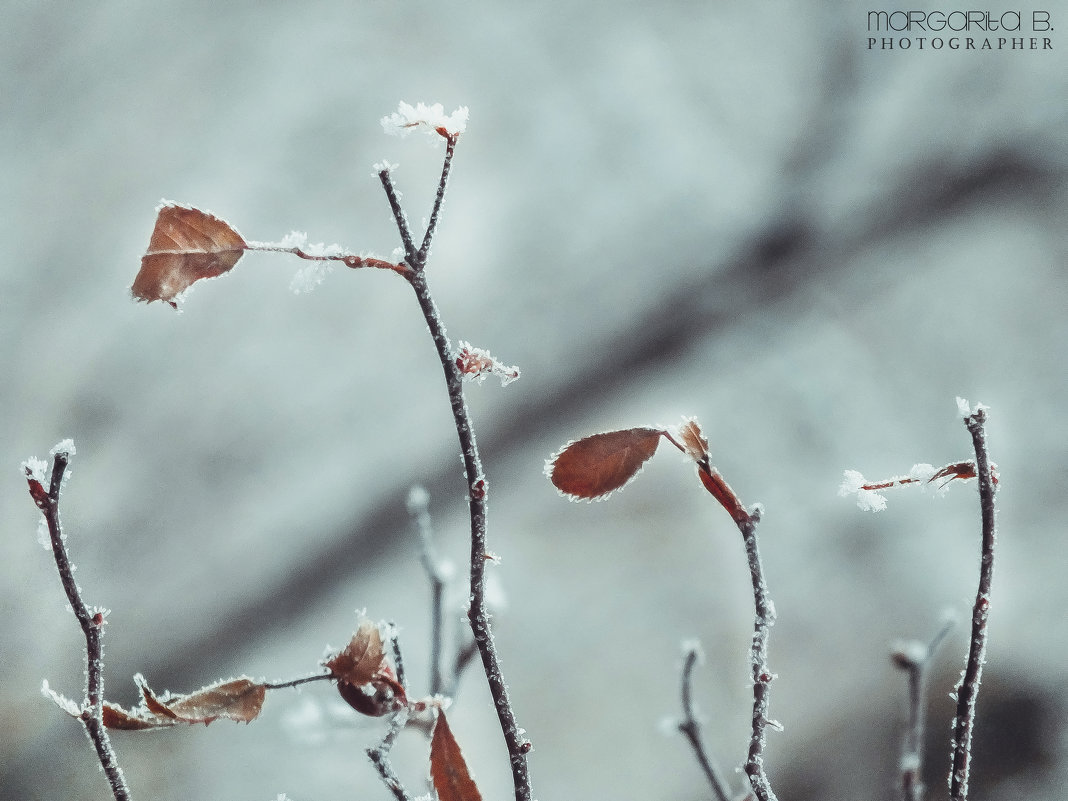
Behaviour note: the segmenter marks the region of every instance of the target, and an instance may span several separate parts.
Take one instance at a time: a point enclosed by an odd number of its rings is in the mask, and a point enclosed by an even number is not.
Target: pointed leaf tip
[[[182,294],[197,280],[216,277],[228,271],[236,264],[247,247],[247,243],[236,230],[224,221],[207,212],[177,204],[166,203],[160,208],[148,248],[141,261],[141,267],[130,290],[135,299],[149,302],[161,300],[175,307]]]
[[[385,664],[384,646],[378,625],[369,619],[364,618],[347,646],[340,652],[325,662],[325,666],[330,670],[334,678],[355,685],[363,685],[371,682]]]
[[[552,483],[563,493],[575,499],[595,500],[604,498],[630,481],[655,452],[664,431],[658,428],[641,427],[597,434],[572,442],[555,455],[546,466],[546,472]]]
[[[481,795],[469,772],[461,750],[448,725],[443,711],[439,710],[432,737],[430,757],[430,772],[439,801],[481,801]]]
[[[684,423],[677,429],[677,434],[686,454],[700,466],[708,466],[710,459],[708,440],[703,433],[696,418],[690,417],[684,419]]]

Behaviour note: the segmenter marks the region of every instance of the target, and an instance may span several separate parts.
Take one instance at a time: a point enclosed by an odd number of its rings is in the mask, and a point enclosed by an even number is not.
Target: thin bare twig
[[[394,621],[389,621],[387,625],[390,633],[390,641],[393,654],[395,671],[398,682],[407,694],[408,689],[408,685],[405,668],[399,641],[398,631]]]
[[[416,253],[406,215],[401,205],[388,168],[385,168],[379,171],[378,175],[384,189],[400,235],[405,255],[411,266],[415,268],[414,262]]]
[[[487,550],[487,502],[488,488],[463,388],[462,376],[457,366],[439,313],[427,283],[423,260],[414,248],[403,210],[400,206],[387,169],[378,173],[390,202],[411,270],[402,274],[414,290],[441,363],[463,460],[468,492],[471,537],[469,622],[482,662],[509,755],[517,801],[532,801],[532,790],[526,756],[531,749],[531,743],[524,738],[516,722],[491,631],[485,596],[485,566]],[[443,196],[454,148],[447,149],[438,194]],[[423,243],[429,247],[429,237]]]
[[[428,507],[429,499],[427,492],[421,487],[414,487],[409,494],[407,503],[409,514],[413,517],[420,540],[420,559],[431,586],[431,646],[430,693],[435,696],[443,691],[444,683],[442,667],[443,651],[443,631],[445,580],[433,543],[433,529]]]
[[[678,729],[689,741],[697,759],[709,782],[718,801],[730,801],[730,789],[707,753],[700,732],[700,724],[696,716],[692,696],[692,676],[694,668],[699,659],[700,652],[699,645],[695,642],[685,646],[684,662],[681,675],[681,700],[684,719],[678,723]]]
[[[392,793],[397,801],[413,801],[412,797],[407,791],[394,770],[389,755],[397,737],[406,724],[408,716],[408,709],[402,709],[390,717],[390,724],[386,734],[378,746],[367,748],[366,753],[378,772],[383,782]]]
[[[262,685],[267,689],[277,689],[292,688],[300,685],[317,681],[330,680],[335,678],[331,672],[315,674],[290,680],[275,682],[266,682]]]
[[[953,627],[953,621],[949,620],[926,647],[914,641],[899,644],[892,653],[893,662],[908,674],[908,699],[907,703],[908,721],[903,741],[901,761],[902,781],[902,793],[905,801],[921,801],[924,788],[922,781],[922,764],[924,721],[924,707],[923,700],[926,693],[927,668],[940,643]]]
[[[49,490],[45,490],[30,468],[25,468],[31,496],[44,515],[49,532],[53,554],[65,593],[84,634],[86,642],[86,678],[85,693],[79,717],[90,738],[116,801],[130,801],[130,794],[103,722],[103,648],[102,643],[105,614],[103,610],[92,611],[85,604],[75,581],[60,522],[59,503],[63,477],[70,460],[71,450],[58,448],[54,453]]]
[[[459,134],[451,134],[446,137],[447,145],[443,166],[436,193],[432,211],[424,237],[416,256],[417,269],[421,268],[425,263],[436,228],[445,194],[451,164]]]
[[[402,708],[391,716],[389,728],[379,745],[366,750],[367,755],[377,770],[384,783],[398,801],[413,801],[397,775],[392,765],[389,755],[396,739],[407,723],[409,714],[409,708]],[[406,694],[408,688],[402,654],[394,622],[388,623],[391,634],[390,639],[393,653],[395,669],[398,681]]]
[[[982,527],[982,539],[979,583],[973,610],[969,651],[964,673],[956,688],[957,706],[952,735],[952,762],[950,776],[950,798],[954,801],[967,800],[972,740],[977,698],[985,656],[993,572],[996,535],[995,506],[995,487],[988,455],[985,432],[986,410],[981,405],[963,421],[972,437],[976,458],[976,468],[980,500]]]
[[[754,594],[755,614],[751,658],[754,700],[752,719],[752,733],[746,762],[744,768],[758,801],[777,801],[765,771],[763,751],[766,744],[766,728],[768,724],[778,726],[768,717],[770,684],[776,676],[769,669],[767,659],[769,634],[776,617],[773,603],[769,596],[757,542],[756,529],[761,517],[759,507],[744,520],[736,521],[745,545]]]

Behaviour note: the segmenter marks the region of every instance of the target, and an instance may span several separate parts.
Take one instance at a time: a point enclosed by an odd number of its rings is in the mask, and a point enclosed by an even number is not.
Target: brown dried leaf
[[[708,442],[695,418],[687,418],[677,430],[678,437],[684,447],[686,453],[700,466],[709,464],[709,449]]]
[[[430,756],[430,772],[439,801],[481,801],[481,795],[469,772],[461,751],[448,725],[443,711],[439,710],[432,738]]]
[[[373,680],[385,664],[385,655],[378,625],[368,619],[363,619],[360,623],[359,628],[346,648],[325,663],[335,679],[357,686],[367,684]]]
[[[134,679],[142,693],[142,706],[136,710],[128,711],[117,705],[106,702],[102,705],[105,727],[123,730],[138,730],[167,727],[179,724],[208,724],[220,718],[247,723],[259,716],[265,698],[266,686],[245,677],[218,682],[186,695],[157,695],[147,684],[139,673]]]
[[[603,498],[623,486],[635,476],[644,464],[655,452],[664,433],[663,429],[642,427],[596,434],[570,443],[547,463],[546,472],[553,484],[563,493],[573,498],[590,500]]]
[[[403,689],[396,681],[381,675],[370,683],[357,686],[344,681],[338,681],[336,687],[343,700],[359,713],[373,717],[378,717],[397,711],[407,705],[407,699]]]
[[[156,718],[150,718],[128,711],[117,705],[107,702],[103,702],[103,722],[106,728],[117,730],[141,730],[157,728],[173,725],[173,721]]]
[[[237,262],[248,245],[241,235],[226,222],[204,211],[175,204],[165,204],[160,208],[148,248],[141,261],[141,267],[131,288],[134,298],[148,302],[160,299],[175,308],[177,298],[197,280],[215,277],[229,271]]]
[[[266,687],[246,677],[242,677],[210,685],[187,695],[175,697],[164,702],[168,710],[179,722],[208,724],[219,718],[248,723],[255,719],[260,714],[266,693]]]

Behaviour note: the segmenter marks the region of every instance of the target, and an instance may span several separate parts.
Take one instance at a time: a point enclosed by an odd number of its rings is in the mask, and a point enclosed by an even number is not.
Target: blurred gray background
[[[102,799],[108,791],[80,728],[40,696],[40,681],[80,698],[82,637],[66,605],[18,465],[69,435],[78,447],[62,509],[85,598],[112,610],[106,641],[108,697],[132,705],[136,670],[156,688],[184,691],[238,672],[280,680],[314,670],[325,646],[347,642],[359,610],[398,622],[416,692],[426,681],[429,592],[403,501],[413,483],[428,487],[440,547],[462,577],[466,543],[464,486],[439,366],[409,288],[392,273],[335,271],[316,292],[294,297],[288,283],[302,262],[275,254],[249,254],[231,275],[195,288],[182,314],[128,297],[161,197],[211,208],[253,240],[277,240],[290,231],[388,257],[398,239],[371,164],[388,158],[414,224],[427,214],[443,149],[383,136],[378,121],[402,100],[471,107],[429,272],[449,331],[522,368],[520,382],[469,387],[491,487],[490,547],[501,555],[497,639],[519,719],[536,746],[529,761],[539,799],[708,798],[701,773],[669,719],[678,714],[679,641],[699,636],[708,655],[694,686],[712,752],[739,790],[748,729],[751,598],[739,534],[670,448],[653,460],[634,485],[604,504],[567,504],[542,476],[543,461],[569,439],[606,429],[700,418],[722,471],[745,502],[766,504],[761,543],[779,620],[772,633],[773,694],[767,765],[780,799],[894,799],[905,682],[886,656],[896,638],[933,636],[947,610],[961,618],[932,671],[928,767],[932,798],[944,792],[951,704],[977,572],[979,532],[975,484],[955,486],[946,496],[897,491],[883,514],[866,514],[835,493],[846,467],[876,478],[969,457],[971,441],[956,414],[956,395],[990,405],[989,444],[1001,471],[999,549],[987,674],[979,702],[973,798],[1063,799],[1066,753],[1066,314],[1066,3],[1051,3],[1053,51],[868,51],[865,11],[848,3],[553,3],[310,2],[299,3],[6,3],[0,6],[0,201],[1,471],[0,794],[4,799]],[[362,752],[382,735],[382,722],[356,718],[325,684],[270,695],[261,721],[113,737],[136,799],[388,799]],[[450,719],[486,798],[508,797],[511,777],[481,674],[467,673]],[[426,741],[410,731],[398,743],[397,767],[415,792],[424,792]],[[459,620],[463,586],[454,587],[450,620]]]

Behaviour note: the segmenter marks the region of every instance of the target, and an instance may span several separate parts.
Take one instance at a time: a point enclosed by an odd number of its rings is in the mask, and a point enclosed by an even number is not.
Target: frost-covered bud
[[[464,341],[459,341],[459,349],[454,360],[456,366],[465,380],[473,380],[481,383],[487,375],[493,374],[499,378],[503,387],[521,377],[517,366],[507,366],[500,362],[487,350],[475,347]]]
[[[398,104],[398,111],[382,118],[381,123],[386,133],[403,137],[416,129],[420,129],[427,133],[439,135],[446,138],[459,135],[465,131],[469,113],[467,106],[461,106],[449,115],[445,114],[442,104],[438,103],[428,106],[421,102],[413,106],[402,101]]]

